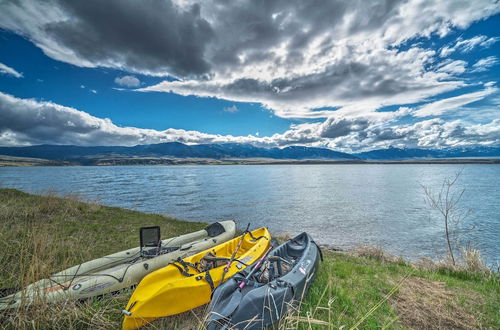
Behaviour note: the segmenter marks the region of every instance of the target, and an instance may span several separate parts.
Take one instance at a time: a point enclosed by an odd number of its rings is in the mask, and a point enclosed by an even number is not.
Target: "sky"
[[[361,0],[357,1],[303,0],[246,1],[234,0],[151,0],[21,1],[8,0],[0,2],[0,146],[19,146],[46,144],[97,145],[132,145],[167,142],[198,143],[248,143],[263,147],[283,147],[293,145],[321,147],[347,152],[363,151],[390,147],[431,149],[486,146],[500,146],[500,2],[496,0],[455,1],[443,0]]]

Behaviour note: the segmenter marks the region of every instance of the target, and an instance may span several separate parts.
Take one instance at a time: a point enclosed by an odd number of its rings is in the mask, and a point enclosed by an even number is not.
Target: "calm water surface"
[[[235,219],[242,229],[249,221],[253,228],[266,225],[275,233],[293,235],[306,230],[320,243],[346,248],[362,244],[377,245],[393,253],[407,257],[433,256],[444,251],[441,222],[432,219],[433,214],[425,204],[421,183],[438,189],[443,180],[463,168],[459,186],[466,188],[462,206],[473,210],[467,222],[476,227],[462,238],[479,244],[490,264],[500,259],[500,165],[267,165],[245,166],[131,166],[109,167],[25,167],[0,168],[0,186],[11,187],[34,193],[53,190],[61,194],[74,193],[107,205],[118,206],[148,212],[160,213],[191,221],[210,221]]]

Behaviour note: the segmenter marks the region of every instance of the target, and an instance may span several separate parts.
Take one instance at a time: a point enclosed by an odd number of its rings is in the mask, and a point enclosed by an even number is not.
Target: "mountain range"
[[[493,158],[500,157],[500,147],[484,147],[462,148],[440,149],[429,149],[407,148],[402,149],[398,148],[390,147],[388,148],[352,154],[355,156],[364,160],[396,160],[419,159],[433,159],[456,158]]]
[[[264,148],[246,144],[211,144],[189,145],[176,142],[141,145],[128,147],[124,146],[85,146],[63,145],[40,145],[21,147],[0,147],[0,155],[19,157],[37,158],[58,161],[68,161],[83,164],[93,164],[99,159],[107,159],[150,158],[210,159],[218,160],[231,159],[262,159],[285,160],[319,160],[342,161],[392,161],[426,159],[471,158],[493,158],[500,157],[500,147],[487,147],[440,149],[408,149],[390,148],[352,154],[334,151],[329,149],[297,146],[293,146],[282,148]]]

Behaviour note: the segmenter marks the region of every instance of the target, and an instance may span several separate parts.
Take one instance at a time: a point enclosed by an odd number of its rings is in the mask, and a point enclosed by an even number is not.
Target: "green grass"
[[[427,270],[415,267],[402,260],[387,260],[378,253],[369,253],[364,257],[356,256],[351,253],[337,253],[325,251],[325,259],[310,290],[299,311],[288,316],[279,327],[348,329],[355,325],[360,329],[441,327],[446,328],[500,328],[500,287],[498,274],[453,270],[443,267]],[[204,228],[204,223],[185,222],[156,214],[149,214],[91,203],[85,203],[74,197],[59,198],[53,195],[37,196],[10,189],[0,189],[0,287],[21,287],[70,266],[138,245],[138,227],[150,225],[160,225],[163,237],[175,236]],[[0,312],[0,328],[34,328],[38,329],[55,328],[73,329],[96,328],[119,328],[121,323],[121,312],[132,292],[126,291],[120,294],[84,304],[48,305],[5,313]],[[175,328],[200,325],[196,318],[203,318],[204,307],[159,322],[152,326]]]
[[[443,289],[433,290],[434,286],[420,291],[418,285],[409,292],[410,300],[404,303],[415,303],[416,310],[412,313],[420,314],[421,310],[418,299],[418,294],[424,294],[430,297],[430,303],[433,303],[432,295],[440,296],[442,290],[447,292],[444,309],[433,315],[418,315],[418,318],[423,318],[421,325],[425,322],[437,322],[439,317],[457,318],[474,315],[478,320],[473,327],[497,328],[500,323],[500,283],[497,275],[466,274],[460,271],[431,271],[420,269],[402,261],[384,261],[379,259],[358,257],[347,254],[333,253],[326,253],[318,275],[301,309],[301,315],[306,316],[308,312],[313,318],[326,321],[330,320],[331,328],[336,329],[342,327],[348,329],[366,316],[364,321],[357,327],[365,329],[394,328],[403,328],[408,327],[400,319],[416,319],[411,315],[403,315],[397,312],[395,305],[399,292],[417,279],[425,283],[443,283]],[[402,285],[390,298],[383,300],[398,284]],[[367,316],[369,309],[381,302],[380,306]],[[421,328],[415,323],[415,328]]]

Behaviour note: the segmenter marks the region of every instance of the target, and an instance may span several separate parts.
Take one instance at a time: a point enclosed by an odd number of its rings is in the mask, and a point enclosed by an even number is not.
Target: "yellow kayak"
[[[263,227],[248,233],[243,234],[243,241],[240,236],[229,241],[186,258],[173,262],[167,266],[151,273],[142,279],[132,295],[124,311],[125,317],[123,323],[123,329],[136,329],[149,323],[158,318],[177,314],[204,305],[210,301],[213,289],[260,258],[270,247],[271,237],[267,229]],[[237,249],[234,260],[227,269],[228,261]],[[238,248],[240,241],[242,245]]]

